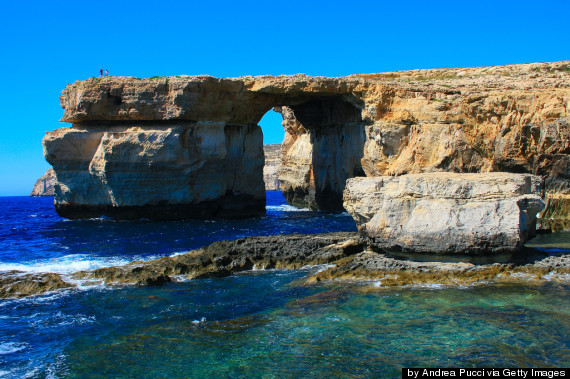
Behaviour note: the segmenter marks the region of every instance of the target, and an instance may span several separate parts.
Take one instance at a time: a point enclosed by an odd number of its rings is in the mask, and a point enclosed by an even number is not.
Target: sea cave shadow
[[[375,248],[369,244],[368,249],[376,253],[385,255],[387,257],[403,261],[422,262],[457,263],[470,263],[477,266],[487,265],[499,263],[500,264],[510,264],[514,266],[532,265],[539,262],[552,257],[558,257],[566,255],[570,255],[570,248],[552,248],[530,247],[524,246],[519,250],[513,253],[493,253],[474,255],[447,254],[443,255],[407,252],[402,250],[386,250]]]

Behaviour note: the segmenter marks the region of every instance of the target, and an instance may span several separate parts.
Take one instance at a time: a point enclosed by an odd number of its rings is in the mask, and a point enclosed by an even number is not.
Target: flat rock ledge
[[[496,173],[477,173],[465,174],[436,172],[431,173],[349,179],[344,193],[344,206],[356,221],[359,230],[371,245],[379,249],[425,254],[468,255],[509,254],[522,248],[525,242],[536,234],[536,216],[545,206],[541,198],[542,178],[528,174]]]
[[[353,281],[374,281],[375,286],[437,285],[450,286],[520,282],[541,284],[546,281],[570,282],[570,254],[553,255],[538,250],[525,248],[519,251],[503,263],[445,262],[422,262],[405,259],[399,259],[384,252],[373,251],[357,233],[329,233],[306,235],[282,235],[263,237],[248,237],[232,241],[222,241],[184,254],[142,262],[135,262],[125,265],[78,272],[66,277],[51,273],[39,274],[29,274],[13,271],[0,274],[0,298],[23,297],[66,288],[73,288],[78,281],[83,285],[160,285],[175,281],[226,276],[245,271],[259,269],[298,269],[306,266],[327,265],[320,270],[310,270],[305,280],[307,284],[330,280]]]

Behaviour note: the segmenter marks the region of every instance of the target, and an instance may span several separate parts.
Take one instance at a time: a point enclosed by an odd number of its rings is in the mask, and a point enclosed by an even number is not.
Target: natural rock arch
[[[235,85],[240,81],[202,77],[173,82],[166,79],[151,86],[148,81],[140,82],[132,78],[99,81],[95,79],[80,89],[68,87],[62,98],[62,104],[66,110],[63,120],[73,122],[72,129],[60,129],[48,134],[44,140],[46,158],[59,173],[55,193],[57,211],[66,218],[79,218],[103,215],[119,218],[166,218],[254,216],[265,212],[265,197],[263,182],[263,151],[261,130],[257,123],[267,111],[273,108],[283,115],[286,132],[283,163],[279,176],[287,200],[292,204],[313,209],[342,210],[342,194],[347,178],[362,174],[361,159],[363,155],[365,121],[361,117],[363,102],[351,94],[301,90],[280,92],[266,91],[252,92]]]
[[[285,131],[285,135],[282,147],[282,162],[278,174],[278,178],[287,201],[291,204],[302,208],[306,207],[317,210],[342,210],[342,195],[347,179],[356,176],[364,176],[361,163],[365,142],[364,133],[366,122],[362,121],[361,110],[340,96],[330,97],[319,97],[299,103],[293,99],[286,99],[279,105],[272,108],[275,112],[281,114]]]
[[[460,69],[423,70],[333,78],[309,77],[304,75],[221,79],[208,76],[143,79],[120,77],[93,78],[70,85],[62,92],[61,103],[65,110],[62,121],[72,123],[72,127],[48,132],[43,142],[46,158],[56,173],[55,207],[62,216],[73,218],[107,215],[119,218],[143,217],[164,218],[251,216],[264,213],[265,197],[262,175],[263,157],[261,129],[257,124],[265,112],[275,107],[283,116],[287,133],[283,147],[283,167],[280,174],[287,198],[291,203],[316,209],[338,209],[345,180],[353,176],[376,176],[439,171],[468,172],[510,171],[538,174],[545,178],[548,217],[567,219],[570,200],[569,142],[570,76],[568,62]]]

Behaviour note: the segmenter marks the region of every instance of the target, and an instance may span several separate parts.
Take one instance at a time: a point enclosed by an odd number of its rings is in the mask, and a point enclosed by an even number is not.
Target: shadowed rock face
[[[259,214],[263,208],[263,157],[258,122],[269,109],[276,107],[284,117],[285,136],[279,180],[289,202],[315,209],[340,209],[346,179],[357,176],[376,176],[439,171],[464,172],[501,171],[538,174],[545,178],[546,215],[554,221],[568,219],[570,134],[568,108],[570,96],[570,62],[453,69],[419,70],[391,73],[354,75],[341,78],[308,77],[304,75],[248,77],[221,79],[206,76],[145,79],[118,77],[94,78],[69,85],[63,92],[61,103],[65,111],[62,121],[73,123],[72,127],[49,132],[44,141],[45,155],[56,171],[55,206],[64,216],[85,217],[98,213],[129,217],[161,213],[167,218]]]
[[[283,145],[284,156],[278,175],[286,200],[291,204],[301,208],[336,210],[342,210],[342,195],[347,179],[357,176],[364,176],[361,163],[365,140],[364,130],[366,125],[361,119],[359,110],[348,103],[338,100],[308,102],[295,107],[279,107],[274,109],[282,114],[286,135]]]

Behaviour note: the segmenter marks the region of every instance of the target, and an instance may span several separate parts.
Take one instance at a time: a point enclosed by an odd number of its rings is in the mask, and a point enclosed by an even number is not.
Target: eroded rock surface
[[[265,163],[263,169],[263,177],[266,191],[276,191],[281,189],[280,182],[278,178],[277,173],[281,165],[281,150],[282,148],[280,144],[273,144],[269,145],[263,145],[265,159]]]
[[[37,180],[30,195],[31,196],[54,196],[54,187],[56,179],[54,170],[51,168],[46,171],[44,175]]]
[[[55,206],[58,213],[67,218],[88,218],[102,215],[125,219],[137,218],[170,219],[251,216],[265,214],[265,192],[262,177],[263,164],[262,135],[258,125],[228,125],[222,122],[203,122],[192,124],[184,124],[127,126],[119,124],[102,127],[80,126],[58,129],[47,134],[43,141],[47,159],[53,166],[58,178],[55,188]]]
[[[211,277],[223,277],[239,272],[254,269],[286,268],[295,269],[308,265],[315,265],[329,263],[352,254],[362,251],[356,233],[329,233],[313,235],[282,235],[263,237],[249,237],[236,240],[215,242],[208,246],[185,254],[162,258],[147,262],[134,262],[127,265],[79,272],[74,275],[75,279],[103,280],[107,284],[125,283],[146,284],[161,284],[170,281],[176,277],[188,279]]]
[[[208,206],[226,199],[247,215],[246,207],[239,205],[243,195],[258,205],[253,209],[261,209],[262,200],[257,190],[263,186],[262,162],[243,151],[261,151],[261,139],[251,137],[262,116],[273,107],[283,115],[286,133],[279,179],[289,203],[316,209],[341,209],[345,179],[358,176],[377,176],[440,171],[461,172],[486,172],[501,171],[542,175],[545,179],[546,218],[556,225],[557,220],[568,220],[568,202],[570,198],[570,135],[568,107],[570,98],[570,61],[560,62],[473,68],[419,70],[378,74],[362,74],[339,78],[309,77],[304,75],[247,77],[222,79],[207,76],[142,79],[123,77],[94,78],[69,85],[63,92],[61,103],[65,110],[62,121],[73,123],[73,127],[49,133],[44,141],[46,157],[57,173],[55,203],[62,214],[92,216],[93,206],[112,212],[133,206],[122,201],[133,197],[142,215],[162,204],[180,209]],[[220,155],[225,146],[229,159],[216,157],[217,178],[211,174],[205,182],[201,181],[201,153],[209,167],[212,154]],[[122,136],[113,140],[113,164],[97,163],[98,157],[117,127]],[[154,144],[150,135],[163,133],[169,127],[173,138],[164,138],[165,149],[145,150],[144,146]],[[245,176],[254,188],[235,190],[228,176]],[[155,150],[159,161],[167,162],[160,156],[170,150],[179,156],[157,170],[154,157]],[[197,187],[216,194],[216,199],[195,197]],[[125,187],[101,178],[124,176]],[[208,125],[212,126],[213,140],[203,136]],[[161,176],[163,171],[176,182],[173,187]],[[92,191],[97,201],[83,201]],[[164,188],[160,197],[150,185]],[[233,137],[237,130],[244,139]],[[250,146],[254,139],[260,146]],[[251,169],[260,174],[241,171]],[[181,188],[185,179],[188,189]]]
[[[0,298],[24,297],[41,294],[46,292],[53,291],[65,288],[75,287],[75,285],[63,281],[59,274],[51,273],[27,273],[19,271],[9,271],[7,272],[0,272]]]
[[[545,253],[528,249],[507,262],[501,263],[444,262],[430,261],[415,261],[407,259],[399,259],[369,250],[359,253],[338,261],[333,265],[307,278],[307,283],[311,283],[330,280],[367,281],[375,281],[373,286],[376,291],[383,287],[406,286],[463,286],[467,285],[512,283],[539,284],[549,281],[568,283],[570,279],[570,255],[550,256]]]
[[[528,174],[495,173],[479,174],[427,173],[423,174],[411,174],[394,177],[353,178],[348,181],[344,196],[344,206],[355,220],[360,231],[376,248],[414,253],[457,254],[494,254],[511,253],[521,248],[526,241],[535,235],[536,215],[545,207],[540,195],[542,182],[540,177]]]
[[[466,285],[511,282],[538,283],[549,281],[570,282],[570,256],[566,249],[553,254],[534,249],[524,249],[506,257],[503,263],[492,263],[495,257],[464,257],[462,262],[431,261],[424,256],[424,260],[401,259],[382,250],[373,251],[357,233],[327,233],[308,235],[283,235],[263,237],[249,237],[231,241],[223,241],[183,254],[142,262],[135,262],[125,265],[78,272],[62,278],[59,274],[45,273],[33,274],[13,271],[0,273],[0,298],[29,296],[59,289],[74,287],[80,282],[82,287],[93,285],[162,285],[174,281],[226,276],[250,270],[279,268],[288,269],[298,269],[308,265],[321,265],[307,271],[306,284],[328,280],[375,281],[375,287],[406,285]],[[546,239],[545,246],[552,247]]]

